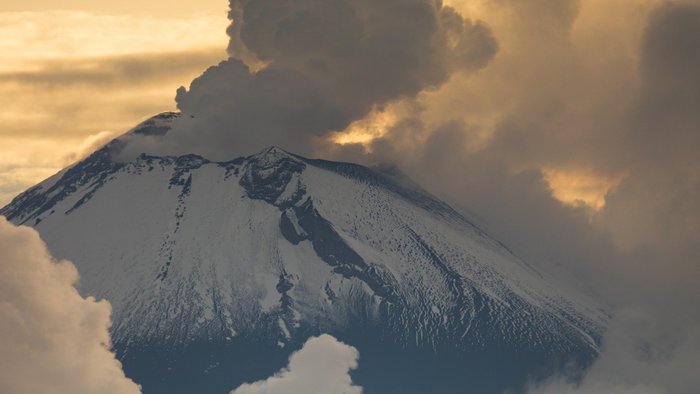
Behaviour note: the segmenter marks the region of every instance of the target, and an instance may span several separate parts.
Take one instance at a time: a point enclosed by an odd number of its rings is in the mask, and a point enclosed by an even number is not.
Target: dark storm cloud
[[[428,0],[390,0],[386,1],[354,0],[308,0],[289,2],[261,0],[257,1],[235,1],[231,2],[233,25],[229,30],[231,59],[211,68],[193,82],[189,89],[181,88],[177,95],[178,106],[183,113],[195,117],[189,126],[173,130],[170,138],[206,153],[228,158],[249,153],[266,145],[276,144],[300,153],[308,153],[313,138],[344,129],[354,120],[361,118],[374,108],[399,99],[412,97],[424,90],[439,87],[455,73],[472,71],[484,67],[495,54],[497,45],[487,26],[464,18],[439,2]]]
[[[643,81],[633,131],[641,144],[646,145],[645,153],[653,155],[649,158],[665,155],[664,160],[676,161],[672,156],[691,154],[696,155],[695,149],[700,145],[700,83],[700,17],[700,5],[667,3],[655,10],[645,32],[640,65]]]
[[[639,92],[629,116],[628,126],[618,149],[624,157],[629,158],[630,176],[611,197],[607,212],[616,219],[610,221],[612,226],[620,226],[619,233],[625,233],[627,237],[637,237],[646,245],[669,246],[673,249],[666,259],[671,260],[678,254],[693,252],[696,265],[700,258],[700,245],[697,241],[700,233],[700,195],[700,106],[700,36],[700,5],[688,3],[666,3],[652,12],[642,40],[640,58],[640,76]]]

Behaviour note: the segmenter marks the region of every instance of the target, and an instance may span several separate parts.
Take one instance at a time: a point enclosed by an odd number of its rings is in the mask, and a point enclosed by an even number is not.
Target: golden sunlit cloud
[[[342,132],[336,133],[332,138],[333,142],[340,145],[355,144],[361,144],[367,147],[372,141],[385,135],[387,131],[399,121],[399,117],[395,112],[390,109],[375,109],[367,116],[350,124],[348,128]]]
[[[624,177],[623,175],[611,176],[602,176],[586,170],[565,170],[553,168],[542,168],[542,174],[550,189],[553,197],[564,204],[575,207],[587,207],[596,211],[600,210],[605,206],[607,194],[618,186]]]

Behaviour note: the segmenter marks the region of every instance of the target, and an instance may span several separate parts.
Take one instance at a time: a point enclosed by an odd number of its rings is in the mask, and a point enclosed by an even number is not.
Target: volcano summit
[[[160,138],[180,119],[177,113],[165,113],[150,119],[83,160],[21,194],[0,212],[13,222],[36,227],[55,257],[73,260],[81,275],[80,293],[109,300],[113,306],[112,342],[128,376],[143,385],[144,393],[225,392],[242,383],[264,378],[285,365],[287,357],[311,336],[326,332],[359,349],[361,358],[353,379],[369,393],[500,393],[508,389],[519,391],[528,382],[571,360],[585,365],[596,357],[607,317],[595,304],[518,259],[510,250],[402,175],[351,164],[304,158],[272,146],[252,155],[218,163],[196,155],[171,156],[139,155],[131,161],[119,158],[130,138]]]

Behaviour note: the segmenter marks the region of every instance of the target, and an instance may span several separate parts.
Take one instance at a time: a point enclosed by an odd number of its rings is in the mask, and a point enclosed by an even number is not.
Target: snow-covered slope
[[[546,357],[594,357],[605,322],[604,314],[585,298],[558,287],[445,204],[406,181],[353,164],[308,159],[271,147],[251,156],[217,163],[198,156],[160,157],[144,155],[122,162],[116,157],[125,144],[123,136],[83,160],[24,193],[0,211],[12,221],[36,227],[54,255],[74,261],[81,275],[80,292],[109,300],[113,306],[113,339],[123,354],[145,344],[163,349],[180,349],[204,341],[255,340],[281,349],[292,348],[313,333],[330,332],[340,337],[373,333],[394,348],[433,352],[506,349],[510,352],[535,352]],[[137,126],[127,137],[164,135],[178,115],[167,112]]]

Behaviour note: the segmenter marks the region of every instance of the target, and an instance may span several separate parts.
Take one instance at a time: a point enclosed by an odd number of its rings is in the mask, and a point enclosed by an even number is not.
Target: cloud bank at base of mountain
[[[362,388],[353,384],[349,372],[358,366],[359,352],[353,347],[347,345],[324,333],[322,336],[309,338],[300,350],[291,355],[288,366],[271,377],[265,380],[243,385],[233,390],[230,394],[306,394],[310,393],[361,394]]]
[[[0,393],[15,393],[136,394],[141,392],[139,386],[125,376],[120,363],[110,349],[110,337],[109,332],[111,307],[108,302],[81,297],[74,286],[78,279],[78,274],[73,264],[67,261],[54,261],[36,231],[28,227],[15,227],[0,215],[0,350]]]
[[[697,363],[700,352],[700,329],[691,323],[681,323],[671,320],[671,328],[655,314],[644,308],[629,308],[618,312],[606,335],[601,356],[585,374],[581,381],[573,382],[557,375],[531,388],[527,394],[597,394],[601,393],[616,394],[690,394],[696,392],[698,386]]]

